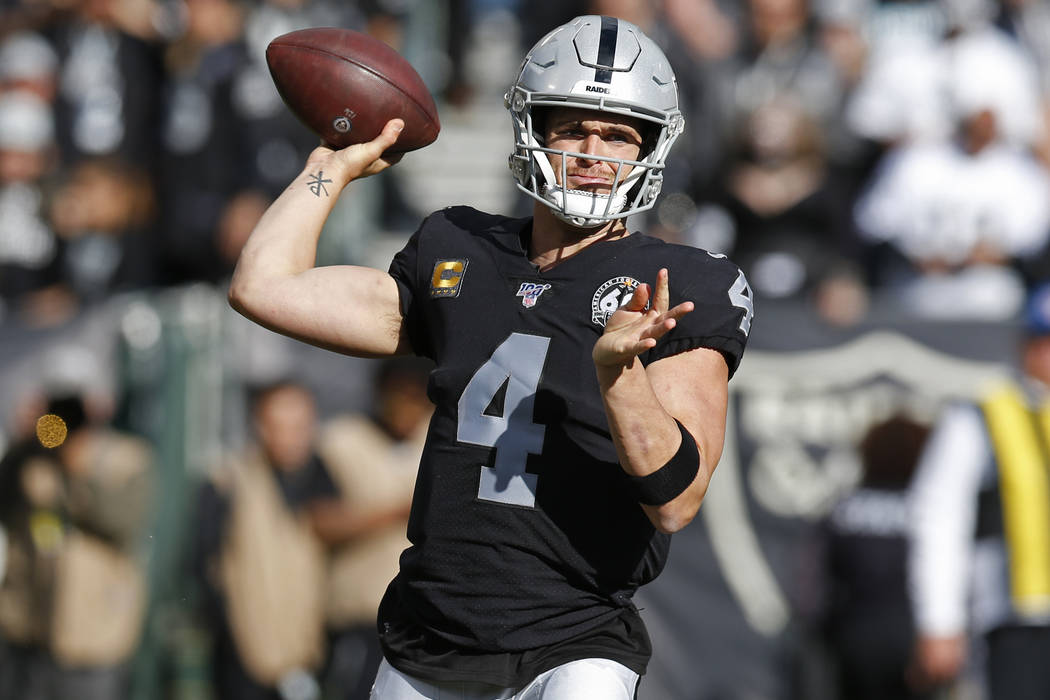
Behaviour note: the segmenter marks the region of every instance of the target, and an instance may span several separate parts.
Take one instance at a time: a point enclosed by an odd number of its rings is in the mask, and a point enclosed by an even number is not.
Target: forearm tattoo
[[[310,179],[307,183],[311,192],[316,196],[320,197],[322,192],[327,197],[329,193],[325,185],[332,182],[332,180],[323,177],[323,171],[318,171],[317,175],[310,174]]]

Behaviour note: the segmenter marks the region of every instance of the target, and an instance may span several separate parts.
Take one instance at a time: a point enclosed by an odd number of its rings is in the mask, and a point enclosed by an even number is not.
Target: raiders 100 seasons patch
[[[623,305],[629,301],[640,282],[630,276],[619,276],[607,281],[598,288],[593,295],[591,304],[592,322],[602,327],[606,325],[609,317]]]

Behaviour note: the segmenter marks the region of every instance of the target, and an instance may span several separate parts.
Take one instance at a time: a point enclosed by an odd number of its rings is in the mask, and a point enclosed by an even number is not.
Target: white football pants
[[[621,664],[607,659],[593,658],[570,662],[546,671],[521,689],[504,688],[483,683],[463,682],[433,683],[406,675],[394,668],[384,659],[381,664],[370,696],[370,700],[633,700],[640,676]]]

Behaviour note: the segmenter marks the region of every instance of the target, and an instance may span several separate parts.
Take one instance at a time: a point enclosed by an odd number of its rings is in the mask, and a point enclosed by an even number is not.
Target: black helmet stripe
[[[615,58],[618,29],[618,20],[613,17],[603,16],[601,20],[601,30],[596,63],[595,82],[610,84],[612,77],[612,69],[615,63]]]

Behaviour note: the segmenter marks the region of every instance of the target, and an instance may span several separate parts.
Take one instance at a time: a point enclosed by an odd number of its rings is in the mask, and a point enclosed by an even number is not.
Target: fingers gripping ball
[[[286,105],[305,125],[320,136],[327,145],[337,148],[374,140],[389,120],[399,117],[406,124],[397,142],[387,153],[396,154],[418,149],[435,141],[440,130],[440,121],[434,100],[419,74],[397,51],[379,40],[366,34],[340,28],[324,27],[293,31],[273,39],[267,48],[266,57],[271,76]]]

